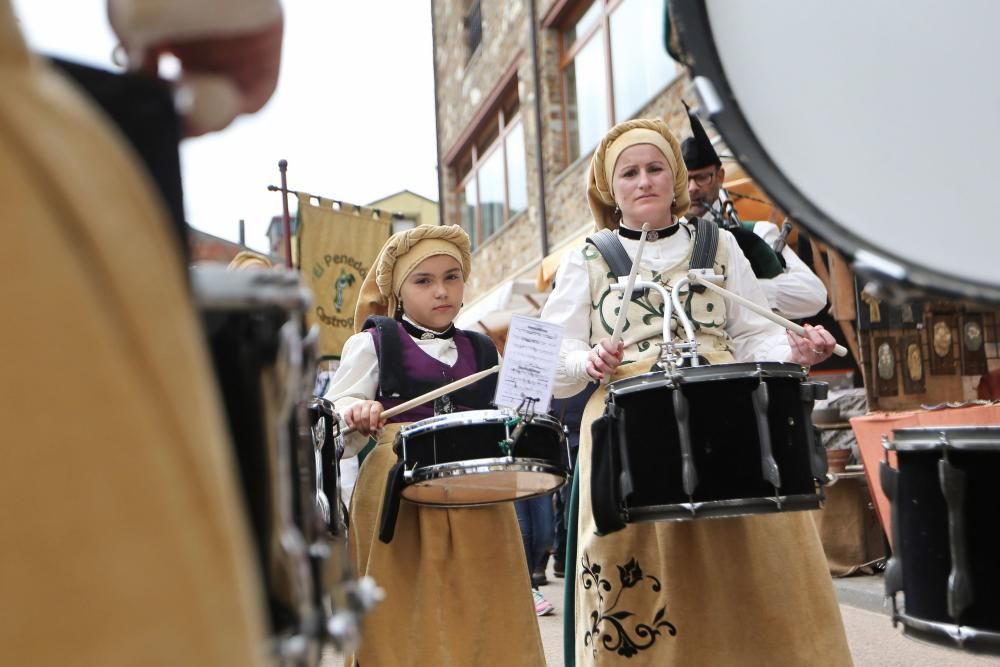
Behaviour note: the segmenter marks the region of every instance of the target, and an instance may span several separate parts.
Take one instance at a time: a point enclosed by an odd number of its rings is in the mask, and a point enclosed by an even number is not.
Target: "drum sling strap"
[[[586,241],[596,247],[614,275],[619,277],[630,275],[632,263],[618,235],[612,230],[605,228],[587,237]],[[689,269],[707,269],[713,267],[719,239],[719,230],[715,224],[703,218],[695,218],[693,221],[696,225],[694,246],[689,264]],[[703,292],[706,287],[692,284],[691,289],[698,293]]]
[[[393,318],[382,316],[372,316],[367,319],[362,329],[376,328],[378,332],[379,390],[381,395],[407,400],[441,387],[442,382],[429,382],[409,377],[405,374],[402,356],[402,343],[398,322]],[[379,539],[386,544],[392,541],[403,488],[405,484],[404,474],[405,468],[399,434],[393,446],[399,458],[388,474],[379,525]],[[454,403],[475,409],[489,407],[495,393],[496,376],[484,380],[454,392]],[[474,351],[477,371],[497,365],[498,355],[495,345],[488,336],[472,331],[463,331]]]

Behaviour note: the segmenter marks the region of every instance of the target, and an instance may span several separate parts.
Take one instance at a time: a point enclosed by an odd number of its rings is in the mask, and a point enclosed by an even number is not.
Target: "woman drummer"
[[[582,422],[578,473],[579,507],[575,553],[567,553],[567,565],[576,567],[572,612],[567,614],[566,664],[595,665],[636,663],[661,665],[798,664],[851,664],[842,623],[813,519],[805,511],[739,518],[633,524],[603,537],[596,534],[591,508],[591,422],[602,413],[606,392],[602,386],[589,401]],[[612,127],[595,151],[588,178],[588,200],[597,228],[615,230],[630,260],[634,259],[643,222],[651,229],[641,257],[638,279],[672,285],[687,275],[697,225],[677,221],[688,209],[687,174],[677,140],[661,120],[638,119]],[[554,395],[571,396],[608,373],[612,380],[649,371],[661,348],[663,304],[655,293],[629,302],[622,343],[610,344],[619,298],[610,292],[613,273],[595,246],[589,243],[565,256],[541,317],[565,327]],[[749,310],[707,291],[681,296],[694,326],[699,354],[710,363],[772,360],[808,365],[829,357],[835,341],[822,327],[807,328],[805,338],[789,333]],[[767,302],[733,236],[721,230],[713,265],[728,289],[765,307]]]
[[[361,648],[347,664],[384,667],[418,665],[476,665],[502,656],[506,664],[545,665],[518,524],[512,503],[461,509],[433,508],[401,501],[393,529],[380,524],[389,473],[398,459],[391,446],[401,426],[441,412],[488,408],[496,381],[483,381],[385,421],[382,410],[497,364],[497,350],[487,337],[455,328],[453,321],[460,308],[471,261],[469,237],[458,226],[422,226],[390,237],[364,281],[354,318],[359,332],[346,341],[341,362],[327,393],[346,424],[357,429],[345,442],[345,456],[357,455],[372,434],[378,442],[362,464],[351,503],[349,549],[358,575],[370,575],[385,592],[385,598],[363,622]]]

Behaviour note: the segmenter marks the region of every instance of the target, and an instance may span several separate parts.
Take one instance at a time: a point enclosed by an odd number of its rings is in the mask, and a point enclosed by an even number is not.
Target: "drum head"
[[[422,479],[403,488],[402,497],[417,504],[455,507],[484,505],[526,499],[551,493],[563,486],[567,480],[567,472],[545,461],[530,461],[521,459],[513,463],[481,461],[474,461],[446,466],[436,466],[437,470],[419,469]]]
[[[994,261],[999,232],[993,222],[994,160],[1000,153],[1000,88],[995,63],[1000,61],[1000,43],[994,29],[1000,22],[1000,3],[981,0],[963,3],[961,11],[948,11],[938,2],[915,0],[904,4],[791,0],[763,3],[735,3],[722,0],[670,1],[670,16],[705,111],[745,168],[791,217],[853,259],[856,270],[890,286],[1000,303],[1000,262]]]

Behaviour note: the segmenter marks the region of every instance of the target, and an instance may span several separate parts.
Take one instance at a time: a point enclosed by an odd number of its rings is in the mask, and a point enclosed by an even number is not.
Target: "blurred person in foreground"
[[[1,663],[12,665],[263,665],[267,651],[262,598],[221,411],[199,325],[187,291],[182,248],[144,171],[114,128],[81,93],[25,47],[9,2],[0,1],[0,77],[6,96],[0,108],[0,177],[4,181],[7,256],[0,269],[0,289],[8,317],[1,334],[6,359],[0,385],[0,416],[8,431],[0,483],[0,501],[6,510],[4,547],[0,552]],[[192,106],[184,127],[189,135],[224,128],[236,115],[260,109],[274,90],[280,57],[283,13],[277,0],[108,0],[109,17],[133,69],[155,70],[159,54],[172,53],[181,61],[184,79],[207,104]]]

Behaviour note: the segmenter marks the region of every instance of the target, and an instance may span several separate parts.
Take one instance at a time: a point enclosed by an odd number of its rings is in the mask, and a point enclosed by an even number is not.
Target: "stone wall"
[[[467,289],[466,303],[516,275],[526,273],[543,259],[539,223],[539,185],[536,164],[535,98],[527,0],[482,0],[483,34],[481,46],[469,57],[464,21],[468,0],[433,0],[435,28],[435,61],[438,91],[438,128],[441,159],[453,148],[505,71],[516,62],[520,110],[524,127],[529,208],[513,219],[475,252],[473,276]],[[537,28],[541,88],[542,158],[545,186],[548,242],[550,250],[588,227],[591,219],[586,200],[585,179],[591,156],[586,154],[567,167],[563,122],[561,73],[559,67],[560,34],[557,30]],[[689,80],[681,75],[637,115],[664,116],[673,129],[683,135],[690,133],[678,96],[688,94]],[[441,162],[443,190],[440,197],[444,220],[449,224],[458,223],[462,204],[455,193],[457,175]],[[538,0],[538,18],[544,17],[557,0]]]

